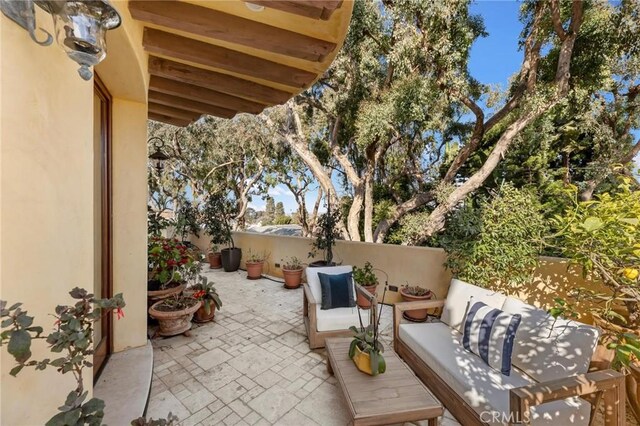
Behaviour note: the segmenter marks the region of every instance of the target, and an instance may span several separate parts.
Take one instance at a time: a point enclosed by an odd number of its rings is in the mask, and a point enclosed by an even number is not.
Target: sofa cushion
[[[350,308],[338,308],[327,310],[322,310],[320,304],[316,304],[316,327],[317,331],[323,331],[346,330],[350,327],[353,326],[359,327],[360,323],[357,306]],[[360,312],[363,324],[366,327],[369,323],[369,311],[364,310]]]
[[[477,412],[482,421],[492,424],[503,424],[508,422],[509,410],[509,390],[534,383],[533,379],[514,367],[510,376],[506,376],[488,366],[478,357],[463,348],[461,334],[442,323],[425,323],[423,324],[400,324],[399,329],[399,338]],[[536,425],[588,425],[591,404],[581,398],[569,398],[542,404],[531,409],[531,424]]]
[[[468,311],[464,324],[463,341],[464,348],[478,356],[488,365],[506,375],[510,375],[512,350],[515,336],[521,318],[520,314],[509,314],[480,302],[475,302]]]
[[[523,371],[536,380],[542,382],[587,372],[599,338],[599,332],[597,328],[569,320],[555,319],[543,310],[527,304],[513,297],[508,297],[503,306],[503,311],[511,313],[519,313],[522,317],[521,323],[517,331],[512,356],[512,364]]]
[[[331,274],[317,273],[320,281],[322,295],[321,306],[323,310],[347,307],[354,307],[356,304],[354,292],[353,277],[351,272],[340,274]]]
[[[343,266],[325,267],[307,267],[305,270],[306,275],[308,284],[316,302],[316,303],[320,304],[322,299],[321,285],[319,280],[318,273],[332,274],[340,274],[350,272],[352,273],[353,267],[349,265],[341,265]]]
[[[452,279],[450,285],[447,297],[446,298],[441,319],[444,323],[462,333],[463,329],[462,326],[470,300],[482,302],[493,308],[501,309],[507,296],[500,293],[473,285],[457,279]]]

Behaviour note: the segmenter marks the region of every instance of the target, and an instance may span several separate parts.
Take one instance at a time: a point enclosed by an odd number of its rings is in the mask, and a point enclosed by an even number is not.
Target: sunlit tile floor
[[[293,426],[318,425],[346,425],[349,421],[347,407],[335,378],[327,374],[325,350],[309,350],[302,318],[302,289],[286,290],[281,284],[265,279],[248,281],[244,272],[227,273],[220,271],[205,270],[207,277],[214,281],[223,303],[222,311],[217,311],[213,322],[193,329],[190,337],[181,336],[153,340],[154,354],[154,374],[147,415],[154,418],[164,417],[170,412],[178,416],[182,425],[289,425]],[[387,348],[391,348],[392,332],[392,308],[384,305],[381,320],[382,338]],[[447,411],[441,421],[441,425],[450,426],[458,424]]]

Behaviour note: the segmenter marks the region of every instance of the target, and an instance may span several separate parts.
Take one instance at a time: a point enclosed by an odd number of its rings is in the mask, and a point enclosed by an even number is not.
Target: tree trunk
[[[364,223],[364,236],[366,242],[374,242],[373,231],[373,211],[374,207],[373,180],[374,180],[373,173],[373,167],[369,164],[364,178],[365,192]]]

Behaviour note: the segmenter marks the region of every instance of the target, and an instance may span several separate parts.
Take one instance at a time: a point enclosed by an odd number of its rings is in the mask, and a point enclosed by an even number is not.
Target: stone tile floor
[[[265,279],[248,281],[244,272],[229,273],[205,269],[206,276],[215,283],[223,303],[223,309],[216,312],[215,321],[193,329],[190,337],[181,336],[153,340],[154,356],[154,371],[147,417],[166,417],[169,411],[178,416],[183,426],[202,425],[280,425],[303,426],[348,424],[348,410],[335,378],[326,372],[326,351],[309,349],[302,318],[302,289],[286,290],[281,284]],[[386,347],[390,347],[392,339],[392,312],[390,306],[384,306],[381,321],[382,337]],[[459,425],[447,411],[441,421],[442,426]]]

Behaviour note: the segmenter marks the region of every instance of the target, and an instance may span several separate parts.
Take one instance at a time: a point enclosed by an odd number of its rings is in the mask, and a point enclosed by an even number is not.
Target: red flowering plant
[[[174,238],[150,237],[148,245],[148,275],[149,289],[153,290],[169,288],[172,284],[187,282],[198,276],[201,267],[196,255],[183,243]]]
[[[84,390],[84,382],[83,375],[84,369],[92,367],[91,358],[94,353],[94,323],[112,311],[119,319],[124,316],[122,308],[126,305],[121,293],[110,299],[100,299],[83,289],[75,287],[69,294],[77,302],[73,305],[58,305],[55,309],[53,331],[44,336],[44,327],[33,325],[34,317],[28,315],[27,311],[22,309],[22,303],[16,303],[10,306],[7,302],[0,300],[0,315],[1,323],[0,346],[6,346],[8,352],[18,364],[10,370],[10,375],[16,377],[24,367],[33,367],[37,370],[44,370],[48,367],[54,367],[60,374],[72,373],[78,386],[68,394],[64,403],[59,410],[45,425],[50,426],[75,425],[81,424],[100,425],[104,414],[105,402],[96,398],[87,399],[88,391]],[[33,361],[31,351],[32,341],[44,339],[50,346],[50,350],[56,357]]]
[[[214,282],[209,282],[207,278],[203,276],[199,276],[199,282],[189,288],[193,291],[192,298],[203,301],[203,306],[207,315],[211,314],[212,305],[213,303],[218,310],[223,306],[221,300],[214,286]]]

